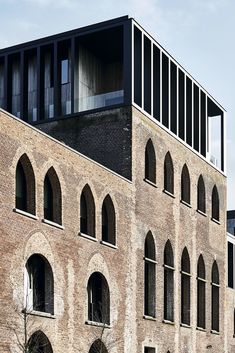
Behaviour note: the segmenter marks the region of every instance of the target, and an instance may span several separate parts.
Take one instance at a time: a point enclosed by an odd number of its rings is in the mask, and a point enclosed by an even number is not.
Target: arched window
[[[144,264],[144,270],[145,274],[144,285],[144,314],[148,316],[155,317],[155,306],[156,284],[156,264],[155,245],[153,237],[151,232],[148,232],[148,233],[145,239],[145,243]]]
[[[156,159],[154,147],[151,139],[149,139],[146,146],[145,151],[145,178],[155,184],[156,182]]]
[[[202,175],[200,175],[198,180],[197,189],[197,209],[202,212],[205,213],[206,213],[206,201],[205,190],[205,186],[204,181]]]
[[[174,322],[174,263],[173,252],[171,244],[172,243],[168,240],[166,243],[164,250],[164,319],[170,321]]]
[[[188,252],[186,247],[185,247],[182,254],[181,261],[181,323],[183,324],[190,325],[190,273],[190,261]]]
[[[219,221],[220,218],[219,213],[220,213],[219,210],[219,196],[218,191],[216,185],[214,185],[212,192],[212,219]]]
[[[234,308],[233,317],[233,337],[235,337],[235,310]]]
[[[100,339],[96,339],[98,340],[94,341],[92,345],[89,350],[89,353],[108,353],[107,349],[104,344]]]
[[[48,171],[45,177],[44,182],[44,218],[47,220],[54,222],[58,224],[62,224],[62,203],[61,188],[59,180],[57,175],[53,167],[51,167]]]
[[[203,257],[201,254],[198,259],[197,268],[197,327],[204,328],[205,328],[205,306],[206,302],[205,297],[206,294],[205,287],[206,282],[205,277],[205,266],[204,262]]]
[[[50,342],[46,335],[41,331],[40,330],[33,333],[33,334],[28,341],[26,349],[27,352],[38,353],[53,353],[52,347]]]
[[[98,322],[109,325],[110,323],[110,296],[108,284],[105,278],[102,274],[98,272],[94,272],[90,277],[88,283],[87,289],[88,295],[88,320],[91,321]]]
[[[102,240],[111,244],[115,245],[116,241],[115,232],[116,225],[115,216],[115,210],[111,198],[108,194],[103,201],[102,210]]]
[[[82,191],[80,199],[80,232],[89,235],[93,237],[95,237],[95,205],[93,196],[90,188],[88,184],[86,184]]]
[[[187,165],[185,164],[184,164],[181,175],[181,200],[189,204],[190,204],[190,177]]]
[[[48,261],[43,256],[38,254],[33,254],[28,260],[26,264],[25,283],[26,292],[25,295],[25,307],[29,310],[34,310],[54,314],[54,286],[53,273],[50,265]]]
[[[164,162],[164,190],[169,192],[172,194],[174,194],[174,171],[173,164],[171,156],[169,152],[167,152]]]
[[[211,287],[212,292],[211,295],[212,295],[211,299],[212,299],[211,311],[212,319],[212,330],[215,331],[219,332],[219,286],[220,288],[219,281],[219,273],[218,266],[216,261],[214,261],[212,268],[212,284],[211,282],[212,289]]]
[[[16,208],[29,213],[35,214],[35,178],[32,166],[26,154],[22,155],[17,164],[16,171]]]

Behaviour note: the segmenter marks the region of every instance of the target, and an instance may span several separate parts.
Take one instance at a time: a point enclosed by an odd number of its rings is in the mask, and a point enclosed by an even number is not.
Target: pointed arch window
[[[25,295],[25,307],[29,310],[34,310],[54,314],[54,282],[52,269],[49,263],[46,258],[39,254],[33,254],[28,260],[26,264],[25,283],[26,292]]]
[[[205,322],[206,302],[206,284],[205,265],[204,260],[202,255],[200,255],[198,259],[197,268],[197,327],[199,327],[205,329]]]
[[[16,196],[15,200],[16,208],[18,209],[35,215],[35,178],[32,166],[26,154],[24,154],[19,160],[17,164],[16,171]]]
[[[80,199],[80,232],[84,234],[86,234],[90,236],[95,237],[95,205],[93,195],[90,188],[88,184],[86,184],[82,191]]]
[[[172,159],[170,154],[169,151],[168,151],[165,157],[164,164],[164,190],[167,191],[173,195],[174,193],[174,171]]]
[[[92,345],[89,350],[89,353],[108,353],[107,349],[104,344],[100,339],[96,339],[98,340],[94,341]]]
[[[182,254],[181,261],[181,323],[183,324],[190,325],[190,276],[191,278],[190,269],[190,261],[188,251],[186,247],[185,247]]]
[[[212,192],[212,219],[218,221],[220,220],[219,201],[219,196],[218,191],[216,185],[214,185]]]
[[[212,330],[215,331],[219,332],[219,290],[220,286],[219,281],[219,273],[218,266],[216,261],[214,261],[212,268],[212,273],[211,292],[211,298],[212,302],[211,309],[211,315],[212,319],[211,326]]]
[[[198,180],[197,189],[197,209],[200,211],[204,213],[206,213],[206,202],[205,187],[204,180],[202,176],[203,175],[200,175]]]
[[[153,183],[156,184],[156,157],[154,147],[151,139],[149,139],[146,145],[145,152],[145,179],[148,180]]]
[[[26,351],[28,352],[49,353],[53,353],[52,347],[50,342],[46,335],[41,331],[39,330],[35,332],[34,332],[32,336],[30,338],[27,343]]]
[[[164,250],[164,320],[170,321],[174,322],[174,263],[173,250],[171,244],[172,243],[168,240],[166,243]]]
[[[99,272],[94,272],[90,277],[88,283],[87,289],[88,297],[88,320],[90,321],[102,323],[108,325],[110,324],[110,296],[109,287],[107,281],[103,275]]]
[[[108,194],[103,201],[102,210],[102,241],[107,242],[113,245],[115,245],[116,241],[116,234],[115,236],[116,230],[115,211],[113,203],[111,198]]]
[[[59,179],[53,167],[51,167],[48,171],[45,177],[44,182],[44,218],[47,220],[54,222],[58,224],[62,224],[62,203],[61,188]]]
[[[184,164],[181,175],[181,200],[187,203],[188,204],[190,204],[190,177],[187,165],[185,164]]]
[[[144,277],[145,275],[144,282],[144,314],[147,316],[155,317],[155,308],[156,302],[155,304],[156,288],[156,256],[155,245],[152,233],[150,232],[149,231],[145,239],[144,265]]]

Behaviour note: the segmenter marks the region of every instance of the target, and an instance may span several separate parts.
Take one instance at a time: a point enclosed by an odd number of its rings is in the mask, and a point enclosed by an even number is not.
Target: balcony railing
[[[79,98],[78,103],[79,111],[83,111],[88,110],[100,108],[123,103],[124,99],[124,90],[118,90],[120,91],[115,91],[97,95]]]

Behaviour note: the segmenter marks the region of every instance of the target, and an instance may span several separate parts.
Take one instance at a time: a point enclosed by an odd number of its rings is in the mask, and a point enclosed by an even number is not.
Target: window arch
[[[95,237],[95,205],[93,195],[90,188],[88,184],[86,184],[83,189],[81,194],[80,201],[80,232],[89,235],[93,237]]]
[[[174,322],[174,263],[173,250],[171,244],[172,243],[168,240],[166,243],[164,250],[164,319],[170,321]]]
[[[62,224],[62,203],[61,188],[59,179],[53,167],[51,167],[48,171],[45,177],[44,182],[44,218],[50,221],[60,224]]]
[[[113,203],[111,198],[108,194],[103,201],[102,210],[102,240],[111,244],[115,245],[116,241],[116,230],[115,211]]]
[[[155,245],[152,233],[150,232],[149,231],[145,239],[144,263],[144,277],[145,275],[144,282],[144,314],[148,316],[155,317],[155,306],[156,284],[156,256]]]
[[[16,208],[29,213],[35,214],[35,178],[33,169],[31,164],[26,154],[22,155],[17,164],[16,171],[16,195],[15,193],[16,198],[15,200]]]
[[[214,185],[212,192],[212,219],[219,221],[220,217],[219,212],[220,214],[219,209],[219,196],[218,191],[216,185]]]
[[[172,159],[169,151],[168,151],[165,157],[164,164],[164,189],[172,194],[174,194],[174,171]]]
[[[54,282],[52,269],[49,263],[46,258],[39,254],[33,254],[28,260],[26,264],[26,274],[25,278],[26,284],[25,303],[25,307],[30,310],[34,310],[54,314]]]
[[[96,339],[98,340],[94,341],[92,345],[89,350],[89,353],[108,353],[107,349],[104,344],[100,339]]]
[[[205,187],[204,180],[202,176],[203,175],[200,175],[198,180],[197,189],[197,209],[200,211],[204,213],[206,213],[206,202]]]
[[[50,342],[46,335],[41,331],[39,330],[33,333],[33,334],[28,341],[26,349],[27,352],[48,353],[53,353],[52,347]]]
[[[181,175],[181,200],[189,204],[190,204],[190,177],[187,165],[185,164],[184,164]]]
[[[107,282],[104,276],[99,272],[94,272],[90,277],[88,283],[87,289],[88,295],[88,319],[91,321],[98,322],[109,325],[110,323],[110,296],[109,287]]]
[[[211,287],[212,292],[211,295],[212,303],[211,307],[212,325],[212,330],[215,331],[219,332],[219,286],[220,288],[219,281],[219,273],[218,266],[216,261],[214,261],[212,268],[212,278]]]
[[[181,323],[188,325],[190,325],[190,275],[191,277],[190,270],[190,261],[188,251],[186,247],[185,247],[182,253],[181,262]]]
[[[154,147],[151,139],[149,139],[146,145],[145,152],[145,178],[155,184],[156,182],[156,157]]]
[[[197,268],[197,326],[201,328],[205,328],[205,314],[206,310],[205,309],[206,301],[205,299],[206,295],[205,286],[206,282],[205,277],[206,279],[205,272],[205,265],[204,260],[202,255],[200,255],[198,259]]]

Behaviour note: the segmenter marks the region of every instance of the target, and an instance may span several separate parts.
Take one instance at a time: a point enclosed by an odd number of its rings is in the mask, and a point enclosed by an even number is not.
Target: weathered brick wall
[[[129,179],[131,179],[131,139],[132,131],[130,107],[124,108],[112,109],[90,114],[81,114],[77,116],[56,121],[37,125],[38,128],[69,146],[107,167],[112,170]]]

